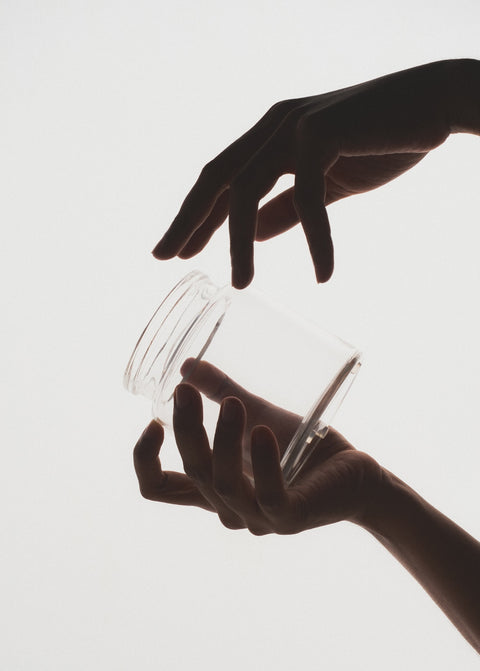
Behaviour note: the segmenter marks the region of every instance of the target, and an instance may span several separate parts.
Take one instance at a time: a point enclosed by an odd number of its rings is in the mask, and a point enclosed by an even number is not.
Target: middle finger
[[[263,516],[257,504],[254,489],[246,474],[251,468],[248,457],[244,452],[245,439],[246,410],[239,398],[227,397],[222,403],[221,409],[214,440],[213,455],[213,484],[216,492],[237,515],[244,520],[245,524],[251,532],[257,535],[262,535],[268,531],[264,523]]]
[[[180,384],[175,391],[175,400],[173,418],[173,423],[176,441],[182,458],[185,472],[194,482],[200,492],[214,508],[222,521],[227,527],[234,529],[244,528],[245,524],[241,518],[227,506],[225,502],[214,492],[212,481],[212,456],[206,432],[203,423],[203,409],[200,395],[194,388],[187,384]]]

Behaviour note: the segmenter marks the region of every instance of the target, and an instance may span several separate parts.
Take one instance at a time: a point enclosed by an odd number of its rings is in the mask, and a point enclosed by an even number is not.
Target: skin
[[[134,463],[142,496],[153,501],[196,506],[217,514],[221,522],[229,529],[246,529],[258,536],[270,533],[292,534],[344,520],[359,525],[373,535],[421,584],[467,640],[480,652],[480,544],[367,454],[357,450],[340,434],[331,428],[325,438],[318,441],[299,475],[288,488],[284,485],[280,463],[281,445],[294,430],[300,418],[249,393],[208,363],[202,362],[189,384],[183,383],[176,388],[173,422],[176,441],[183,461],[184,473],[163,470],[159,458],[164,429],[154,420],[147,428],[134,448]],[[220,410],[212,450],[202,422],[201,392],[220,403]],[[253,480],[246,475],[244,458],[245,444],[251,453]],[[256,425],[259,420],[269,423]]]
[[[217,514],[224,525],[232,529],[248,528],[253,534],[292,534],[344,520],[359,525],[373,535],[419,582],[473,647],[480,653],[480,544],[367,454],[357,450],[334,429],[314,445],[309,460],[288,489],[284,484],[279,460],[300,418],[250,393],[203,361],[175,391],[174,430],[185,473],[163,471],[159,458],[164,429],[155,421],[148,426],[134,449],[134,463],[142,495],[154,501],[197,506]],[[300,223],[305,232],[318,281],[327,281],[333,272],[333,248],[326,205],[339,199],[379,187],[409,169],[454,132],[480,134],[480,62],[469,58],[428,64],[334,92],[278,103],[251,129],[205,166],[169,229],[153,252],[158,259],[189,258],[201,251],[217,228],[229,217],[233,285],[238,289],[247,286],[253,278],[253,240],[267,240]],[[209,444],[203,424],[201,393],[221,404],[213,447]],[[281,174],[295,174],[295,187],[270,200],[258,211],[259,200],[267,195]],[[251,466],[253,478],[244,470]]]
[[[157,259],[190,258],[202,250],[216,230],[229,218],[230,244],[233,286],[239,289],[246,287],[254,278],[253,245],[255,240],[268,240],[301,222],[306,237],[318,282],[325,282],[332,276],[334,261],[333,246],[326,206],[342,198],[374,189],[394,179],[419,162],[428,152],[442,144],[451,133],[464,132],[480,134],[480,63],[474,60],[462,59],[435,62],[392,74],[336,91],[277,103],[248,131],[207,164],[185,199],[175,219],[153,251]],[[259,201],[268,194],[280,176],[288,173],[295,175],[295,186],[272,199],[259,210]]]
[[[208,362],[202,361],[189,379],[190,384],[180,384],[175,391],[173,423],[175,437],[183,462],[185,473],[164,473],[157,458],[163,437],[162,427],[155,421],[150,424],[134,450],[134,463],[143,496],[154,500],[198,506],[217,513],[225,526],[232,529],[247,528],[256,535],[271,533],[294,533],[348,518],[356,513],[361,496],[359,490],[380,474],[381,468],[367,455],[359,452],[332,428],[312,452],[293,488],[285,490],[280,467],[280,459],[301,418],[245,390]],[[201,393],[221,404],[212,451],[204,428]],[[275,518],[265,517],[263,505],[279,505],[278,497],[282,498],[282,509]],[[245,449],[250,453],[255,482],[245,475]]]

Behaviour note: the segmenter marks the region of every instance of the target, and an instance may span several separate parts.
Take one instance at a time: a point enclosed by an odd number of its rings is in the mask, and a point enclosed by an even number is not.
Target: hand
[[[161,260],[174,257],[189,258],[203,249],[216,229],[229,217],[232,276],[232,284],[237,288],[245,288],[253,278],[253,242],[270,238],[301,222],[308,242],[318,282],[329,280],[333,270],[333,248],[326,205],[341,198],[370,190],[388,182],[413,166],[431,150],[442,143],[451,132],[450,119],[452,115],[449,80],[452,61],[442,61],[399,72],[361,84],[325,94],[281,102],[273,106],[257,124],[205,166],[170,227],[152,253]],[[295,174],[295,186],[272,199],[258,211],[259,200],[268,194],[280,176],[286,173]]]
[[[282,457],[303,418],[283,408],[275,405],[256,395],[246,390],[220,370],[206,361],[202,360],[197,362],[189,357],[181,367],[182,378],[209,399],[219,404],[228,397],[234,397],[240,399],[245,409],[245,428],[242,446],[244,469],[251,476],[250,443],[250,434],[255,426],[263,425],[268,427],[274,432],[279,448]]]
[[[175,394],[174,427],[176,441],[183,460],[185,473],[163,472],[158,457],[163,438],[163,430],[157,422],[152,422],[135,447],[134,461],[142,495],[151,500],[187,505],[195,505],[217,513],[225,526],[235,529],[246,528],[258,535],[269,533],[293,533],[342,520],[359,521],[367,509],[378,485],[382,480],[382,469],[371,457],[354,449],[341,435],[332,429],[315,447],[305,466],[291,487],[285,488],[281,472],[278,436],[285,447],[300,418],[248,393],[208,363],[203,362],[187,384],[178,385]],[[221,404],[212,452],[202,422],[202,401],[198,388]],[[243,454],[245,442],[250,443],[254,483],[245,475]],[[252,426],[259,420],[269,423],[262,426]],[[249,439],[246,427],[253,427]]]

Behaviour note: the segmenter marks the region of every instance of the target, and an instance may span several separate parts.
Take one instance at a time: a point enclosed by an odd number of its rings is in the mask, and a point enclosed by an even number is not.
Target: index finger
[[[187,195],[176,217],[152,253],[157,259],[168,259],[178,254],[195,232],[205,221],[213,209],[218,199],[230,184],[233,178],[259,149],[279,124],[287,111],[294,102],[288,102],[275,105],[263,115],[259,121],[206,165],[202,170],[196,182]]]
[[[187,195],[177,215],[164,235],[152,252],[155,258],[162,260],[171,258],[179,253],[197,229],[201,226],[213,209],[218,199],[225,190],[227,186],[224,174],[220,175],[214,166],[214,161],[204,167],[193,187]]]
[[[242,399],[245,404],[253,395],[238,384],[217,367],[207,361],[203,360],[196,361],[194,358],[188,358],[182,365],[181,370],[184,380],[192,385],[209,399],[219,403],[225,398],[229,396],[233,396]]]

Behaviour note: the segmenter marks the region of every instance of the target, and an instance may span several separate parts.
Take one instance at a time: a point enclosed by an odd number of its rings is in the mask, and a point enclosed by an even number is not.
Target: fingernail
[[[191,400],[190,391],[185,385],[179,385],[175,390],[175,402],[176,406],[180,409],[186,408],[190,403]]]
[[[228,398],[223,401],[221,408],[221,417],[222,421],[227,422],[232,422],[236,420],[239,416],[239,412],[238,403],[232,398]]]

